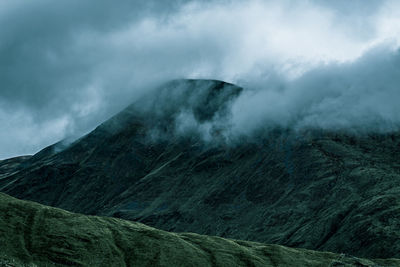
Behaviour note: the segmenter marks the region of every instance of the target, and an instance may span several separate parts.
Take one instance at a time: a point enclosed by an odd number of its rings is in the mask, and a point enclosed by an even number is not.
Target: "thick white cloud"
[[[149,89],[167,80],[178,78],[200,78],[219,79],[240,84],[249,90],[234,104],[232,122],[236,132],[245,132],[266,123],[298,127],[307,126],[349,128],[372,123],[382,130],[396,128],[398,122],[396,101],[398,97],[396,71],[398,55],[396,51],[400,40],[399,3],[395,1],[312,1],[217,0],[213,1],[117,1],[60,1],[40,0],[31,2],[17,1],[0,1],[0,119],[1,125],[0,158],[34,152],[39,148],[72,133],[79,134],[89,130]],[[190,114],[180,119],[190,120]]]
[[[351,62],[330,64],[316,68],[293,80],[278,78],[270,82],[262,82],[253,86],[258,90],[246,91],[232,107],[232,120],[234,124],[234,132],[248,134],[263,125],[267,128],[273,126],[289,127],[298,129],[313,128],[358,132],[364,133],[369,132],[385,132],[398,131],[400,127],[400,105],[398,105],[400,98],[400,52],[391,50],[391,45],[381,45],[370,50],[361,57]]]

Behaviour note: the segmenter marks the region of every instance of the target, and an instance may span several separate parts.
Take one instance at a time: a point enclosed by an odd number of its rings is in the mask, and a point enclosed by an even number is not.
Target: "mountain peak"
[[[399,193],[400,139],[396,136],[381,136],[349,137],[327,133],[293,136],[282,131],[270,132],[260,140],[249,139],[234,145],[222,145],[210,146],[194,139],[175,138],[176,124],[186,115],[201,125],[229,116],[229,105],[240,93],[242,88],[218,81],[196,80],[171,81],[137,101],[87,135],[65,147],[61,143],[54,146],[64,150],[48,153],[51,149],[44,150],[26,161],[15,161],[17,168],[10,168],[0,163],[0,170],[4,170],[0,180],[0,190],[14,196],[81,213],[112,216],[141,222],[169,231],[186,231],[232,238],[275,243],[291,246],[350,253],[357,256],[390,257],[399,257],[400,245],[398,228],[391,224],[391,220],[399,220]],[[157,130],[165,134],[165,139],[149,139],[150,135]]]

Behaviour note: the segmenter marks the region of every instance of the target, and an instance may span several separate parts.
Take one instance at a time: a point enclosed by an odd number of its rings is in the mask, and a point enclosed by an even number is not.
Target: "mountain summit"
[[[400,257],[400,136],[396,134],[353,135],[331,132],[309,131],[300,133],[279,129],[267,131],[258,139],[248,138],[239,143],[205,142],[196,129],[203,127],[210,136],[217,139],[223,123],[212,124],[216,121],[223,122],[229,115],[229,106],[242,91],[240,87],[219,81],[201,80],[179,80],[167,84],[139,100],[86,135],[70,144],[61,142],[48,147],[29,158],[18,158],[0,162],[0,190],[15,197],[26,199],[80,213],[111,216],[137,221],[168,231],[188,232],[264,242],[378,258]]]

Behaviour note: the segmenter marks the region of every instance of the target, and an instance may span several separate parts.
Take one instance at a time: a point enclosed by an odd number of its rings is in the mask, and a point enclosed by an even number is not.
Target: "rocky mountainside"
[[[177,135],[177,123],[182,114],[189,114],[196,123],[210,122],[217,119],[223,121],[228,114],[228,108],[233,99],[241,93],[242,89],[234,85],[216,81],[188,80],[169,83],[159,90],[156,98],[149,97],[140,100],[73,143],[61,142],[46,148],[30,158],[18,158],[0,162],[0,190],[10,195],[79,213],[117,217],[136,221],[168,231],[196,233],[356,255],[360,257],[381,258],[400,257],[400,134],[357,135],[353,134],[311,131],[295,132],[285,129],[274,129],[233,144],[227,143],[219,133],[225,129],[212,126],[209,130],[214,142],[205,142],[196,132]]]
[[[138,223],[112,218],[80,215],[30,202],[18,200],[0,192],[0,241],[0,266],[176,266],[339,266],[400,266],[400,260],[393,259],[383,260],[370,260],[326,252],[318,252],[301,249],[294,249],[276,245],[272,245],[187,233],[176,234],[163,231]]]

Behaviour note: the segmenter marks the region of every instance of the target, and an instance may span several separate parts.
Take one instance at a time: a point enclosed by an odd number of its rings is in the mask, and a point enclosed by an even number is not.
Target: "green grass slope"
[[[393,259],[383,260],[369,260],[326,252],[319,252],[302,249],[294,249],[276,245],[267,245],[259,243],[240,241],[188,233],[177,234],[163,231],[141,224],[114,218],[81,215],[27,201],[19,200],[4,194],[0,193],[0,266],[140,266],[340,266],[400,266],[400,260]]]

